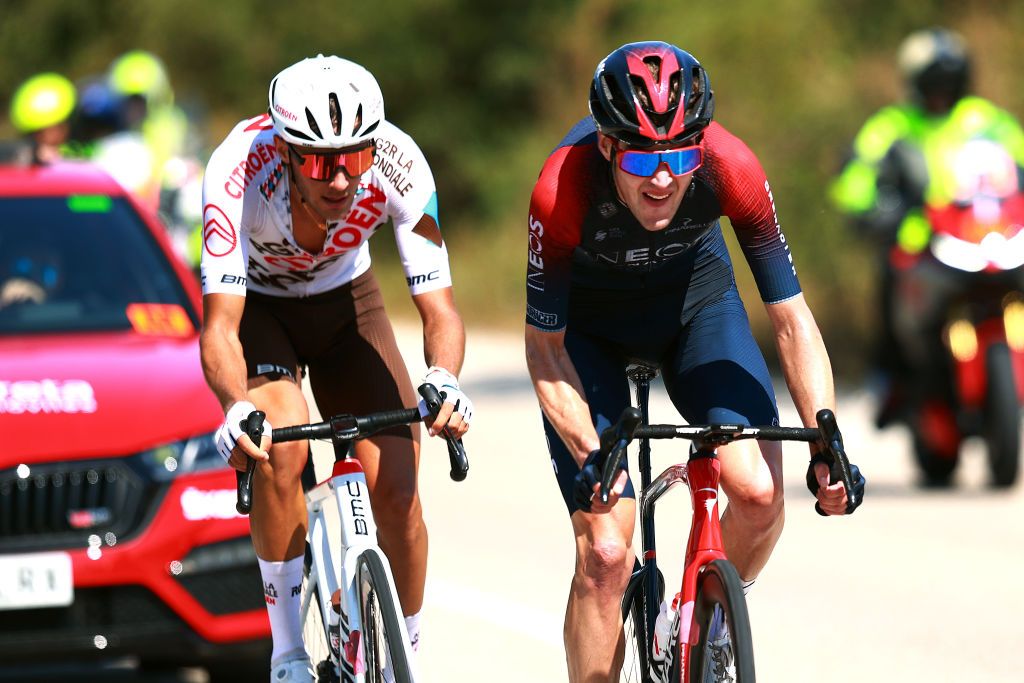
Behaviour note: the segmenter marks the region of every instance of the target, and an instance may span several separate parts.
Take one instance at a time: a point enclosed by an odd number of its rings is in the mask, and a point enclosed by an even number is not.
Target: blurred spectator
[[[27,144],[25,158],[19,160],[35,163],[51,163],[64,155],[64,146],[69,140],[71,115],[75,108],[76,98],[76,87],[64,76],[51,72],[36,74],[20,85],[12,97],[10,108],[10,119],[16,130],[22,134]]]
[[[966,45],[960,34],[941,28],[931,28],[911,33],[899,47],[898,64],[908,93],[907,101],[886,106],[869,118],[855,137],[851,156],[830,188],[831,198],[838,208],[849,216],[856,231],[878,246],[880,311],[877,363],[890,387],[876,420],[881,427],[889,423],[905,405],[907,382],[912,381],[912,360],[894,330],[893,296],[898,284],[913,268],[914,257],[928,246],[932,231],[923,211],[926,205],[943,206],[955,200],[957,166],[954,155],[969,141],[983,139],[1001,145],[1019,165],[1024,165],[1024,133],[1012,115],[970,92],[971,64]]]
[[[125,98],[112,89],[105,78],[87,80],[79,85],[79,100],[72,122],[72,148],[76,157],[87,159],[104,169],[124,187],[146,201],[151,201],[154,184],[153,156],[139,131],[125,128],[123,106]]]
[[[131,168],[130,175],[136,181],[130,188],[150,206],[158,210],[170,230],[172,241],[179,253],[194,267],[198,267],[198,253],[189,247],[190,236],[201,222],[201,194],[203,165],[191,150],[188,120],[183,111],[175,105],[173,90],[166,70],[161,60],[150,52],[135,49],[118,57],[111,65],[107,81],[113,93],[121,98],[121,121],[125,131],[139,134],[149,154],[147,159],[134,147],[135,139],[127,135],[119,136],[106,151],[109,160],[103,164]],[[148,165],[151,172],[144,174],[143,165]]]
[[[160,59],[151,53],[139,49],[122,54],[112,63],[108,75],[108,83],[113,93],[121,97],[121,113],[123,126],[126,130],[139,132],[150,154],[149,164],[151,169],[147,188],[140,193],[154,209],[159,206],[160,192],[168,164],[185,153],[188,130],[188,123],[184,112],[174,104],[174,94],[165,68]]]

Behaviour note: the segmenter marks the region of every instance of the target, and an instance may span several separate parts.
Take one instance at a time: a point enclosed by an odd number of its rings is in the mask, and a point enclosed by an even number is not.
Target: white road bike
[[[389,562],[377,543],[377,528],[374,521],[365,474],[352,453],[353,442],[384,429],[420,421],[417,407],[358,416],[341,414],[319,423],[272,429],[272,443],[328,438],[334,446],[335,461],[331,477],[307,488],[305,495],[309,524],[300,607],[305,644],[319,683],[414,683],[417,679],[412,649]],[[453,481],[464,480],[468,471],[468,461],[461,443],[446,432]],[[238,474],[238,512],[245,514],[251,509],[253,460],[247,472]],[[260,442],[264,415],[258,410],[250,415],[243,427],[256,444]],[[441,396],[427,383],[418,389],[434,415],[441,405]]]

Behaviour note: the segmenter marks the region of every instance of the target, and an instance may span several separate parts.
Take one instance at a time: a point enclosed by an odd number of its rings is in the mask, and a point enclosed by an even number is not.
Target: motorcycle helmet
[[[712,119],[714,108],[713,94],[706,71],[693,56],[673,45],[662,42],[638,42],[624,45],[612,52],[598,65],[591,83],[589,105],[592,116],[600,132],[634,147],[648,147],[662,143],[685,143],[695,141]]]
[[[967,93],[970,75],[970,62],[965,42],[959,34],[943,28],[930,28],[911,33],[899,47],[898,62],[901,73],[914,101],[923,105],[938,98],[950,107]]]
[[[113,62],[110,68],[108,82],[114,93],[124,97],[141,96],[149,107],[170,106],[173,102],[173,93],[166,70],[161,60],[151,53],[141,50],[133,50],[122,55]]]
[[[377,81],[369,71],[354,62],[334,56],[307,58],[283,70],[271,82],[269,90],[269,111],[277,134],[288,143],[322,148],[339,149],[354,146],[373,140],[373,133],[384,119],[383,97]]]
[[[76,100],[76,88],[66,77],[56,73],[48,72],[36,75],[24,82],[15,92],[12,98],[10,109],[10,117],[15,129],[24,134],[30,134],[59,124],[67,120],[74,109]]]

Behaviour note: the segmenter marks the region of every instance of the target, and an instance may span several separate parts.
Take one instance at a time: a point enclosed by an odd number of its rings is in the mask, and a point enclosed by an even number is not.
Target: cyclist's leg
[[[777,410],[770,377],[762,355],[751,333],[745,310],[734,286],[720,298],[697,311],[684,330],[663,368],[665,384],[676,407],[689,422],[760,424],[778,423]],[[719,449],[722,469],[721,485],[730,502],[722,520],[725,551],[745,581],[752,581],[764,566],[781,533],[784,519],[781,447],[773,442],[740,441]]]
[[[304,657],[297,588],[301,585],[303,552],[307,521],[300,483],[301,472],[306,459],[307,447],[303,442],[272,445],[269,461],[258,466],[254,481],[253,506],[250,516],[251,535],[263,578],[274,646],[272,660],[278,662]],[[254,295],[247,303],[240,330],[240,337],[246,358],[250,401],[266,413],[271,426],[281,426],[308,422],[308,409],[297,380],[299,371],[296,355],[282,326],[271,312],[276,303]]]
[[[631,482],[610,513],[601,515],[583,512],[576,507],[572,493],[573,481],[580,468],[548,421],[543,419],[555,474],[571,518],[576,544],[576,561],[565,618],[564,636],[570,681],[612,680],[617,674],[623,658],[621,599],[633,567],[632,539],[635,520],[635,496]],[[624,358],[594,340],[571,332],[566,333],[565,344],[582,383],[593,419],[599,431],[616,419],[629,401]]]
[[[330,347],[309,362],[311,387],[322,415],[344,412],[357,414],[415,406],[416,398],[372,272],[353,280],[348,314],[353,322],[340,331]],[[408,615],[418,614],[422,606],[427,556],[427,532],[418,495],[419,426],[412,425],[384,431],[356,444],[356,454],[364,468],[370,490],[374,516],[380,532],[380,543],[390,562],[404,612]]]

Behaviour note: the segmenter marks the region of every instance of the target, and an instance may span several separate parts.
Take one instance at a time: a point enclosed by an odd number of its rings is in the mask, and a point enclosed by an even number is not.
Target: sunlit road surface
[[[873,402],[864,393],[841,392],[837,415],[850,455],[869,479],[866,503],[850,518],[819,518],[803,482],[808,453],[802,444],[786,444],[787,522],[780,544],[749,595],[758,679],[766,683],[895,681],[1024,682],[1024,487],[998,494],[985,489],[985,457],[979,445],[969,445],[953,492],[926,492],[918,489],[907,437],[899,427],[878,433],[868,421]],[[573,558],[572,530],[552,475],[519,335],[471,333],[461,383],[476,405],[473,426],[465,440],[471,464],[466,482],[451,482],[443,442],[429,440],[421,464],[421,493],[430,534],[430,560],[419,664],[425,680],[450,682],[558,681],[566,679],[561,630]],[[659,502],[659,558],[669,586],[678,586],[690,513],[686,490],[679,487]],[[415,380],[423,375],[419,329],[401,330],[400,342]],[[685,441],[654,442],[654,465],[663,467],[685,456]],[[652,420],[659,423],[677,420],[661,386],[652,393]],[[783,424],[797,425],[788,397],[782,406]]]

